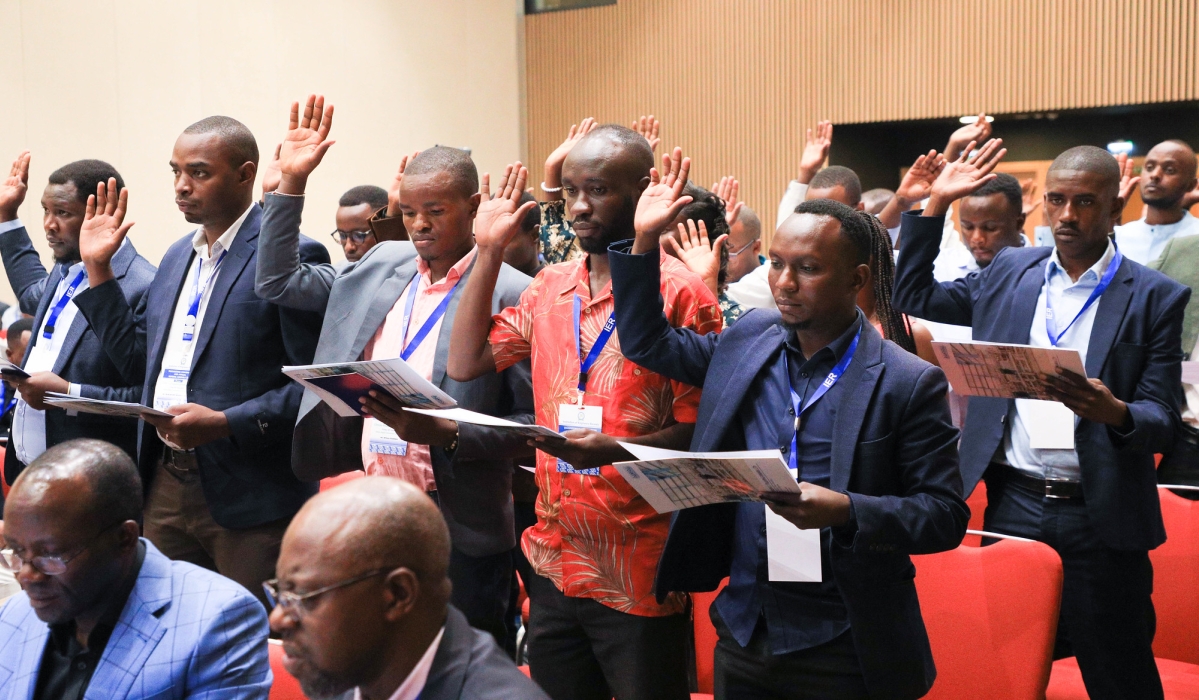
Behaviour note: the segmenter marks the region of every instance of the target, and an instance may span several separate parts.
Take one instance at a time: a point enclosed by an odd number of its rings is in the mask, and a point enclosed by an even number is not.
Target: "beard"
[[[1156,198],[1143,198],[1143,203],[1148,206],[1158,209],[1168,209],[1172,208],[1180,202],[1182,198],[1182,194],[1177,197],[1169,198],[1162,197]]]
[[[340,680],[309,667],[303,678],[296,677],[305,696],[311,700],[333,700],[352,688],[353,684]]]
[[[788,332],[793,333],[806,330],[810,328],[812,324],[811,320],[810,320],[793,323],[782,322],[782,325]]]
[[[577,238],[579,245],[586,253],[593,255],[606,255],[611,244],[630,238],[635,235],[634,224],[634,219],[637,203],[637,198],[627,197],[622,208],[614,219],[612,223],[600,226],[601,236],[585,239],[581,237]]]

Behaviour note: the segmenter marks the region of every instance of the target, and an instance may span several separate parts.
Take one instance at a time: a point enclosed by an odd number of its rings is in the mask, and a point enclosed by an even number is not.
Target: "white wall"
[[[121,172],[130,191],[131,240],[156,265],[169,245],[191,229],[174,205],[169,158],[176,136],[191,123],[220,113],[240,120],[254,132],[265,159],[286,130],[288,106],[311,92],[324,93],[337,108],[332,136],[337,142],[309,182],[304,232],[330,246],[334,261],[343,258],[328,235],[339,195],[358,184],[389,185],[401,155],[436,144],[471,147],[480,171],[494,171],[525,153],[522,108],[523,22],[520,0],[240,0],[0,0],[0,165],[6,175],[10,161],[24,148],[32,151],[30,191],[20,213],[47,265],[51,260],[41,227],[40,197],[50,171],[81,157],[108,160]],[[14,294],[6,281],[0,283],[0,298],[11,302]]]

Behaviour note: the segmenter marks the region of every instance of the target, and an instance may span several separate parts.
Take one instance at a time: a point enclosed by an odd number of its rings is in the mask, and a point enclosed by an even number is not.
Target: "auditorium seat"
[[[916,570],[916,587],[937,670],[937,679],[927,698],[971,698],[975,700],[1011,700],[1041,698],[1048,682],[1061,595],[1062,567],[1059,556],[1046,544],[1020,539],[1006,539],[987,547],[962,546],[947,552],[912,557]]]
[[[284,669],[282,661],[284,654],[281,641],[269,639],[268,644],[270,664],[273,675],[273,683],[269,695],[269,700],[306,700],[306,697],[302,691],[299,682]]]
[[[968,523],[968,530],[983,531],[985,509],[987,504],[987,491],[985,482],[979,481],[975,489],[966,501],[970,511],[970,517]],[[963,544],[970,546],[981,546],[981,537],[969,533],[963,540]]]
[[[709,615],[709,608],[728,581],[727,576],[714,592],[691,593],[694,641],[696,657],[697,686],[701,694],[713,694],[714,652],[717,641],[717,634]]]
[[[1192,501],[1178,496],[1164,488],[1158,488],[1167,538],[1166,543],[1149,553],[1154,571],[1153,599],[1157,620],[1157,626],[1153,649],[1156,657],[1199,665],[1199,609],[1199,512],[1199,501]]]
[[[330,477],[320,480],[320,491],[325,491],[348,481],[365,476],[363,471],[357,470]]]
[[[1192,700],[1199,699],[1199,666],[1182,662],[1159,658],[1156,663],[1162,679],[1165,700]],[[1088,695],[1083,684],[1081,674],[1075,658],[1071,657],[1054,661],[1051,679],[1045,695],[1046,700],[1088,700]]]

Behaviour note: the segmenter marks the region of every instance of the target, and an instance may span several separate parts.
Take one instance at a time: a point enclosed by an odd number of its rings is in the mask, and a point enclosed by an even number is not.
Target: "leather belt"
[[[198,466],[194,452],[183,452],[174,450],[164,445],[163,452],[161,459],[161,465],[169,471],[179,476],[188,475],[198,471]]]
[[[1007,465],[991,462],[990,469],[1000,475],[1002,481],[1033,494],[1054,499],[1083,499],[1083,493],[1081,482],[1061,479],[1043,479],[1033,476]]]

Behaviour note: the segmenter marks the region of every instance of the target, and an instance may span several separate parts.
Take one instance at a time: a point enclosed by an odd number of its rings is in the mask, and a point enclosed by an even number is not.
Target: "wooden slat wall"
[[[743,195],[772,232],[778,198],[794,172],[807,128],[820,119],[849,123],[957,116],[984,110],[995,114],[1199,99],[1199,0],[774,0],[620,0],[615,6],[526,17],[528,156],[538,182],[542,163],[572,125],[587,116],[627,124],[640,114],[654,113],[663,120],[664,147],[679,145],[694,158],[696,181],[705,186],[727,173],[741,178]],[[913,157],[918,151],[944,144],[913,144]]]

